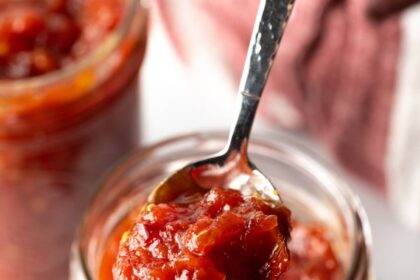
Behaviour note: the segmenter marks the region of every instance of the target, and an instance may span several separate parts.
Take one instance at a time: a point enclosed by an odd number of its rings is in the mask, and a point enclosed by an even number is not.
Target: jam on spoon
[[[243,197],[239,191],[215,187],[208,192],[196,198],[195,202],[186,204],[175,203],[150,204],[142,210],[131,229],[123,235],[116,261],[113,267],[114,280],[133,279],[193,279],[208,280],[236,279],[240,280],[277,279],[286,271],[289,263],[289,254],[286,243],[290,235],[290,211],[284,207],[273,208],[256,197]]]
[[[113,271],[114,280],[129,279],[278,279],[286,271],[289,260],[289,254],[286,244],[290,234],[290,211],[283,204],[275,188],[247,157],[247,145],[252,126],[261,96],[282,35],[293,6],[293,0],[262,0],[260,6],[241,83],[239,116],[234,124],[227,148],[219,155],[189,165],[178,171],[155,188],[130,231],[124,234]]]

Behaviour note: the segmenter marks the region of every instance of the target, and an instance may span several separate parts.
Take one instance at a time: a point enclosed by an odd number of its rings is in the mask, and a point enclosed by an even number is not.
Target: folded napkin
[[[420,5],[414,4],[415,0],[296,0],[296,5],[285,34],[262,103],[262,111],[266,118],[277,125],[297,129],[305,129],[321,140],[345,167],[372,183],[379,190],[387,194],[389,201],[403,221],[412,228],[420,231],[420,56]],[[161,18],[176,49],[186,64],[194,64],[197,48],[207,47],[212,61],[219,60],[224,70],[235,82],[239,79],[259,1],[253,0],[238,0],[220,1],[202,0],[186,1],[158,0],[158,7]]]

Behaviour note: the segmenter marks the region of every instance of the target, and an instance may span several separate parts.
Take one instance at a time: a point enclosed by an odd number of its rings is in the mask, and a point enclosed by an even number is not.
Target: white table
[[[143,71],[143,92],[141,101],[143,130],[143,137],[146,143],[151,143],[176,134],[214,129],[228,129],[233,112],[235,96],[216,90],[212,91],[211,87],[214,82],[214,75],[206,81],[206,77],[196,77],[192,79],[190,74],[183,66],[176,56],[159,25],[154,25],[150,38],[150,43],[146,61]],[[374,244],[373,253],[375,274],[378,280],[420,280],[420,234],[416,234],[403,228],[395,218],[387,205],[384,197],[353,177],[349,176],[349,182],[360,197],[366,209],[372,228]],[[207,93],[199,92],[197,83],[206,83],[206,87],[210,87]],[[267,129],[263,123],[256,121],[255,130]],[[316,145],[309,141],[308,146]],[[210,70],[206,70],[203,75],[208,74]]]

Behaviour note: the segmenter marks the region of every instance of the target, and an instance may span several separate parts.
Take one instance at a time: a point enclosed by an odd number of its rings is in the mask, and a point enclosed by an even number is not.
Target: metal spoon
[[[239,91],[239,114],[232,128],[229,141],[225,149],[215,156],[188,165],[174,173],[155,188],[148,198],[148,202],[156,204],[176,201],[186,203],[193,200],[196,194],[206,193],[211,187],[216,186],[238,190],[245,196],[256,196],[271,204],[278,206],[282,204],[280,197],[275,188],[271,183],[257,168],[249,159],[247,153],[248,141],[255,116],[269,73],[288,19],[293,7],[294,0],[261,0],[259,9],[250,44]]]

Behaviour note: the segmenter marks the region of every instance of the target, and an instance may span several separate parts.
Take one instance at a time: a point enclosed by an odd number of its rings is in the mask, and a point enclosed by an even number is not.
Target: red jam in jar
[[[214,188],[204,195],[199,201],[185,205],[171,203],[167,204],[149,205],[141,212],[132,228],[123,238],[114,268],[113,274],[115,280],[132,279],[222,279],[278,279],[287,267],[289,258],[286,243],[289,236],[289,220],[290,212],[284,207],[273,208],[256,198],[243,198],[239,191]]]
[[[317,279],[322,280],[340,280],[344,279],[344,272],[341,264],[334,250],[331,242],[328,237],[328,233],[325,228],[319,225],[307,225],[294,222],[290,242],[288,243],[288,247],[291,253],[291,258],[289,267],[283,278],[285,280]]]
[[[0,279],[29,280],[68,279],[69,251],[74,232],[87,203],[96,189],[98,178],[119,160],[137,147],[139,141],[138,110],[138,75],[145,51],[147,30],[147,11],[139,0],[28,0],[24,1],[0,1]]]
[[[34,0],[30,1],[12,1],[0,2],[0,79],[17,79],[41,75],[62,68],[86,55],[99,45],[104,39],[118,24],[121,20],[123,6],[123,1],[111,0],[88,0],[84,1],[74,0]]]
[[[273,208],[257,198],[245,198],[237,191],[214,188],[198,201],[190,205],[168,204],[151,205],[139,210],[139,216],[133,213],[120,224],[108,240],[98,279],[102,280],[141,279],[242,279],[276,279],[299,280],[305,279],[338,280],[343,279],[343,270],[325,230],[321,226],[305,225],[294,222],[290,240],[290,211],[285,207]]]

